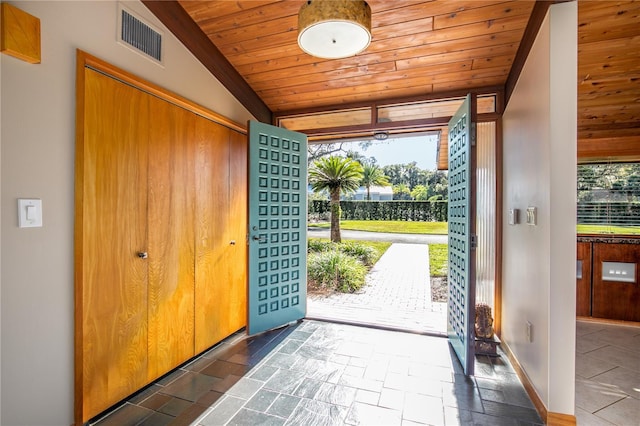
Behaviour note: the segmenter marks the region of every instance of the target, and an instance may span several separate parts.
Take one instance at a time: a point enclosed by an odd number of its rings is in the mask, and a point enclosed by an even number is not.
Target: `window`
[[[577,213],[578,233],[629,234],[640,234],[640,163],[610,163],[608,164],[592,164],[578,165],[577,180]]]

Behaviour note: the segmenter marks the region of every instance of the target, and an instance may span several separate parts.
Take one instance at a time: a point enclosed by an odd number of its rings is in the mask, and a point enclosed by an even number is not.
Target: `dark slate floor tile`
[[[452,407],[444,406],[444,413],[445,425],[469,425],[473,424],[472,412],[467,410],[461,409],[456,407]]]
[[[230,426],[245,426],[249,425],[272,426],[281,426],[285,424],[285,419],[267,414],[243,408],[232,418],[228,424]]]
[[[342,424],[347,413],[347,408],[318,401],[307,399],[303,399],[299,404],[287,421],[287,425],[321,426]]]
[[[134,426],[153,414],[154,411],[141,407],[127,403],[126,403],[108,416],[96,423],[96,426]]]
[[[249,378],[243,377],[231,388],[227,392],[227,394],[240,398],[248,400],[265,384],[263,382]]]
[[[503,417],[498,417],[481,413],[473,412],[472,415],[472,421],[474,426],[518,426],[518,422],[516,419]]]
[[[272,356],[265,360],[265,364],[273,367],[285,369],[290,369],[292,365],[296,364],[300,358],[299,356],[285,353],[276,353],[272,355]]]
[[[245,374],[248,370],[247,365],[238,364],[227,361],[218,360],[213,362],[199,372],[206,375],[223,379],[230,375],[241,376]]]
[[[448,407],[453,407],[465,410],[484,413],[483,402],[477,389],[469,385],[460,386],[459,384],[442,383],[443,394],[442,396],[444,405]]]
[[[182,369],[178,369],[166,375],[156,382],[157,385],[164,386],[162,387],[167,386],[185,374],[186,374],[186,371]]]
[[[241,381],[242,376],[232,375],[228,375],[223,379],[219,379],[212,385],[210,389],[217,392],[225,393],[231,389],[240,379]]]
[[[292,394],[304,379],[304,373],[288,370],[284,370],[280,369],[265,383],[264,388],[283,393]]]
[[[200,356],[202,357],[198,358],[187,365],[183,367],[184,370],[198,372],[205,368],[214,362],[216,360],[214,360]]]
[[[267,411],[270,414],[285,418],[289,418],[296,408],[302,399],[298,397],[284,394],[280,394]]]
[[[357,389],[340,385],[336,385],[328,383],[323,383],[314,398],[314,399],[332,404],[348,407],[354,402],[357,390]]]
[[[267,410],[280,394],[278,392],[262,389],[257,392],[245,405],[245,409],[246,408],[256,411],[262,412],[266,412]]]
[[[139,405],[148,409],[157,411],[164,405],[169,402],[172,398],[171,396],[160,393],[157,393],[142,401]]]
[[[288,340],[283,344],[279,350],[279,352],[288,354],[292,354],[294,353],[302,346],[303,342],[298,340]]]
[[[145,419],[145,420],[138,424],[138,426],[165,426],[170,424],[176,419],[172,416],[158,412],[155,413]]]
[[[483,400],[483,406],[486,414],[496,416],[500,416],[524,421],[537,423],[541,423],[541,420],[536,410],[528,408],[500,403],[496,402]]]
[[[290,368],[293,370],[303,372],[307,378],[334,383],[338,382],[345,369],[345,366],[334,362],[308,358],[302,358]]]
[[[328,360],[333,354],[333,352],[324,347],[318,346],[314,346],[305,344],[300,347],[296,353],[300,357],[317,359],[322,360]]]
[[[154,385],[149,386],[142,391],[136,394],[127,401],[132,404],[139,404],[143,401],[147,399],[151,396],[162,390],[162,387],[157,384],[152,384]]]
[[[196,402],[197,404],[205,406],[211,406],[225,394],[220,392],[214,391],[209,391],[198,399]]]
[[[309,331],[297,330],[293,332],[288,336],[289,339],[301,341],[303,342],[307,340],[312,334],[313,333]]]
[[[267,365],[263,365],[259,367],[252,371],[249,377],[255,380],[259,380],[265,382],[269,380],[279,369],[275,367]]]
[[[296,396],[312,399],[314,398],[320,389],[324,382],[317,380],[313,379],[305,378],[295,390],[292,394]]]
[[[169,415],[173,417],[177,417],[179,415],[193,404],[193,402],[178,398],[173,398],[160,408],[156,411]]]
[[[197,401],[201,397],[211,390],[216,383],[220,382],[221,379],[193,372],[187,372],[162,390],[162,393],[193,402]]]
[[[170,423],[170,426],[192,426],[197,419],[206,412],[209,408],[208,406],[197,404],[193,404],[185,410]]]
[[[525,391],[518,388],[506,390],[498,390],[479,388],[479,391],[482,399],[511,405],[515,405],[532,409],[536,409],[535,408]]]
[[[247,401],[237,398],[228,396],[218,402],[214,409],[206,415],[199,423],[206,426],[217,426],[226,424],[241,408],[245,403]]]

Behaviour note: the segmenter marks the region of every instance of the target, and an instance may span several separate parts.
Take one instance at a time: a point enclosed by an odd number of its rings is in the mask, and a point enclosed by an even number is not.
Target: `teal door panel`
[[[475,321],[475,294],[474,253],[472,243],[472,237],[475,227],[474,177],[475,169],[474,158],[475,132],[475,97],[468,95],[459,109],[451,119],[448,126],[448,188],[449,192],[448,213],[448,256],[449,262],[448,281],[449,285],[447,323],[448,339],[459,359],[466,375],[474,375]]]
[[[307,135],[250,120],[249,125],[249,234],[248,334],[256,334],[304,318],[306,314],[307,196]]]

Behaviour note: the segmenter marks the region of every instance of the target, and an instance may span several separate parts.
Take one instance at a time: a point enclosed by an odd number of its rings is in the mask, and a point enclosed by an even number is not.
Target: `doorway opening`
[[[359,167],[362,174],[350,177],[358,181],[340,192],[341,219],[340,226],[341,246],[346,255],[327,254],[330,238],[331,216],[330,195],[326,185],[317,185],[317,176],[310,175],[308,232],[309,242],[309,256],[307,317],[391,329],[446,336],[447,258],[447,172],[437,169],[437,151],[439,132],[425,132],[420,134],[396,135],[389,139],[379,136],[374,138],[309,145],[309,169],[326,166],[327,158],[336,157],[340,158],[340,167]],[[362,287],[338,283],[337,287],[327,285],[326,271],[330,266],[335,271],[345,267],[344,281],[350,281],[349,269],[353,267],[349,256],[378,251],[371,256],[376,260],[362,259],[366,269]]]

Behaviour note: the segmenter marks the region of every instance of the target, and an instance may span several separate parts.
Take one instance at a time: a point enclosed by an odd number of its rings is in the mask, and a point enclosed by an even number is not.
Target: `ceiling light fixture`
[[[377,131],[373,133],[373,138],[379,141],[383,141],[389,138],[389,133],[385,131]]]
[[[371,9],[365,0],[308,0],[301,6],[298,17],[298,43],[301,49],[312,56],[327,59],[335,59],[353,56],[367,48],[371,40]]]

